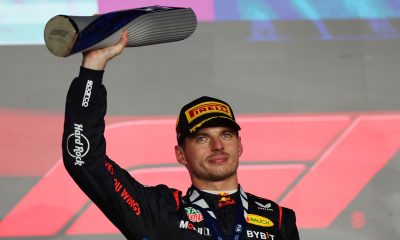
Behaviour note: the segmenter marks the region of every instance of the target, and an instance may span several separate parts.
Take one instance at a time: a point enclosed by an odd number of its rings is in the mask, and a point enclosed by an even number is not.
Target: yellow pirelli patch
[[[270,227],[274,226],[274,223],[269,219],[268,218],[253,214],[247,214],[246,219],[247,222],[252,224],[264,227]]]
[[[222,113],[232,118],[232,114],[228,106],[225,104],[219,102],[215,102],[209,101],[211,102],[204,102],[200,104],[196,105],[189,109],[185,111],[185,114],[187,119],[189,123],[193,121],[197,118],[205,114],[212,113]]]

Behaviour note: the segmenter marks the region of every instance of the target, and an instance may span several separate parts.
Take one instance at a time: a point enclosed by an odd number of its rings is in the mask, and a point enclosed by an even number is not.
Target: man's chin
[[[232,171],[228,172],[211,172],[205,176],[207,180],[216,182],[223,181],[229,179],[235,175],[236,173],[236,171]]]

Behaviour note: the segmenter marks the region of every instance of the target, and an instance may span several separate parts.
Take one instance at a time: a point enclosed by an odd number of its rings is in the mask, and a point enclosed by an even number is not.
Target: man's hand
[[[128,42],[128,32],[129,31],[125,30],[121,33],[121,37],[120,40],[116,45],[100,49],[91,50],[83,53],[83,61],[82,66],[89,69],[98,70],[104,70],[108,61],[109,61],[113,58],[121,53],[122,53]]]

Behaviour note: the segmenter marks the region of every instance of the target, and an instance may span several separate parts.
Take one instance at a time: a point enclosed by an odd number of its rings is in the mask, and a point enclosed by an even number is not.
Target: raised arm
[[[115,226],[129,239],[144,239],[149,237],[155,225],[154,220],[155,212],[159,208],[157,200],[153,190],[149,190],[130,176],[130,174],[119,166],[106,155],[106,143],[104,137],[105,124],[104,120],[107,104],[107,93],[102,81],[104,70],[108,62],[123,51],[127,42],[127,32],[123,32],[119,43],[113,46],[102,49],[85,52],[81,69],[78,77],[73,80],[67,95],[63,139],[63,158],[65,167],[70,175],[87,196],[92,200]]]

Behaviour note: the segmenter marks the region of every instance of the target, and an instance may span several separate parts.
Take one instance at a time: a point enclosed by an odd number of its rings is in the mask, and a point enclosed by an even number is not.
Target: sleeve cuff
[[[103,78],[104,70],[95,70],[86,68],[82,66],[80,67],[79,78],[88,79],[96,81],[100,81],[101,82]]]

